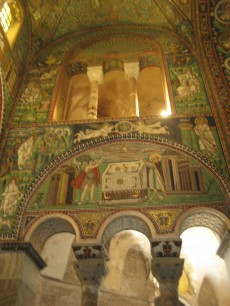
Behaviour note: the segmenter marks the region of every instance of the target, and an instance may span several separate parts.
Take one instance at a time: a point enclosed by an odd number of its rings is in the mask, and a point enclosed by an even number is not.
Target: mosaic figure
[[[154,192],[154,196],[159,197],[157,198],[162,199],[165,195],[165,185],[162,167],[161,164],[161,157],[159,154],[155,153],[154,153],[149,156],[149,162],[147,162],[147,167],[149,168],[149,172],[148,174],[149,178],[148,178],[150,190],[151,190]]]
[[[135,123],[133,123],[133,129],[139,133],[142,134],[142,133],[153,134],[169,134],[169,130],[167,126],[161,126],[161,122],[159,121],[152,124],[147,125],[142,121],[138,121]]]
[[[1,204],[4,216],[13,214],[16,208],[16,206],[18,202],[22,197],[22,193],[20,191],[17,183],[15,178],[12,178],[9,184],[5,189],[5,190],[2,194],[2,199]]]
[[[28,163],[31,160],[33,151],[34,138],[35,137],[31,136],[29,138],[24,141],[21,145],[18,150],[18,166],[20,170],[26,167]]]
[[[86,196],[88,190],[90,190],[90,198],[91,202],[94,202],[94,194],[95,188],[100,182],[100,174],[99,167],[98,167],[102,161],[101,160],[97,162],[94,160],[89,160],[88,165],[86,165],[84,169],[71,183],[72,186],[77,189],[82,189],[81,199],[81,203],[78,204],[84,203]]]
[[[74,139],[74,143],[79,142],[80,142],[83,140],[85,140],[100,137],[104,137],[108,136],[108,135],[114,128],[114,126],[109,124],[110,123],[105,123],[100,129],[94,130],[87,129],[85,132],[81,131],[77,133],[73,136],[77,137]]]
[[[183,97],[191,97],[200,92],[200,85],[199,80],[195,73],[191,69],[187,68],[182,73],[178,73],[178,71],[174,71],[174,73],[178,79],[180,83],[180,84],[177,88],[177,92],[178,96]]]
[[[208,156],[212,156],[216,155],[217,149],[217,145],[214,138],[213,134],[208,124],[208,120],[206,118],[202,117],[197,117],[195,120],[196,126],[195,124],[194,130],[196,134],[199,138],[199,142],[200,150],[204,153],[208,154]]]

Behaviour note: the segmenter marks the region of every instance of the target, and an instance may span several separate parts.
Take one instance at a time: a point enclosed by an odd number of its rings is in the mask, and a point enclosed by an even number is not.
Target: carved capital
[[[77,262],[75,266],[76,274],[77,272],[78,277],[82,283],[89,283],[91,282],[96,283],[100,283],[102,277],[106,275],[107,270],[105,264],[108,259],[108,255],[106,249],[101,245],[82,246],[78,245],[74,245],[73,248],[74,253],[77,260]]]
[[[124,64],[122,60],[117,58],[111,58],[104,62],[103,67],[104,72],[106,75],[106,73],[111,71],[118,70],[124,71]]]
[[[182,241],[179,237],[178,239],[166,240],[160,239],[162,240],[158,240],[151,242],[151,246],[152,256],[155,257],[179,257],[180,255],[181,248],[182,244]]]
[[[103,67],[101,66],[96,66],[94,67],[88,67],[87,72],[90,82],[92,83],[96,81],[98,84],[102,84],[104,76]]]
[[[154,258],[152,261],[152,272],[155,278],[156,278],[160,285],[163,283],[175,283],[175,285],[177,285],[181,276],[183,269],[184,259],[181,259],[177,257],[171,257],[165,258]]]
[[[143,56],[139,58],[140,71],[147,67],[160,67],[161,69],[161,60],[159,56],[155,56],[145,55],[147,56]]]
[[[68,65],[67,70],[67,74],[70,78],[74,75],[79,74],[87,73],[87,63],[85,62],[74,62],[76,63],[72,63]]]
[[[125,63],[124,66],[125,73],[128,78],[135,78],[136,81],[139,77],[140,71],[139,62],[134,62],[132,63]]]

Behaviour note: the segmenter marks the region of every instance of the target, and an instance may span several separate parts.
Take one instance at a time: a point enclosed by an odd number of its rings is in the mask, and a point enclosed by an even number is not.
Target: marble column
[[[217,255],[218,255],[225,261],[227,272],[228,270],[228,276],[230,280],[230,230],[228,230],[223,237],[219,247],[217,251]]]
[[[108,255],[106,249],[101,245],[81,246],[83,245],[73,245],[73,250],[77,261],[75,265],[75,269],[78,277],[81,282],[82,290],[82,306],[96,306],[98,302],[98,294],[100,287],[102,277],[107,273],[105,264],[108,259]]]
[[[88,67],[88,75],[90,82],[90,93],[89,98],[88,109],[87,118],[90,119],[97,119],[98,107],[98,98],[99,84],[102,83],[103,77],[103,70],[102,66],[98,66],[96,67]]]
[[[86,119],[87,115],[87,104],[88,92],[87,88],[88,83],[87,68],[87,62],[78,61],[76,62],[70,63],[66,69],[66,72],[69,78],[68,92],[67,95],[65,106],[64,114],[63,118],[66,120],[79,120]]]
[[[182,240],[180,239],[174,239],[170,241],[161,239],[151,243],[152,255],[153,256],[152,263],[152,272],[154,276],[157,280],[159,284],[160,293],[160,297],[155,300],[155,306],[177,306],[182,305],[179,301],[178,294],[178,290],[179,280],[181,276],[183,269],[184,260],[179,258]]]
[[[11,305],[12,306],[22,306],[29,305],[33,306],[36,305],[36,301],[37,289],[39,287],[40,279],[40,270],[44,268],[46,264],[30,243],[8,242],[2,242],[0,245],[0,305],[5,306]]]
[[[129,94],[130,112],[130,116],[135,116],[139,117],[139,106],[137,92],[137,80],[139,76],[139,63],[134,63],[136,62],[132,63],[125,63],[124,67],[126,75],[128,76],[129,86]]]
[[[147,54],[139,58],[140,74],[139,80],[140,110],[140,114],[146,116],[152,115],[155,116],[166,116],[171,113],[170,104],[168,93],[164,68],[161,56],[158,54],[153,55]],[[146,85],[149,87],[147,91]],[[146,96],[146,91],[148,93]],[[147,104],[149,106],[146,108]],[[145,96],[142,95],[145,94]]]

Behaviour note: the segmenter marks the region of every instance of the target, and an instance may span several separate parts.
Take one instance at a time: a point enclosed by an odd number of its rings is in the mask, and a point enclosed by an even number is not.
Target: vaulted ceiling
[[[160,40],[159,36],[163,36],[166,40],[168,30],[172,35],[169,36],[181,39],[188,47],[195,48],[194,29],[194,18],[193,14],[194,10],[194,1],[188,0],[101,0],[59,0],[55,1],[49,0],[26,0],[28,5],[31,19],[32,41],[32,47],[34,55],[40,54],[41,57],[47,57],[46,49],[60,41],[63,43],[55,53],[65,53],[72,45],[88,35],[91,35],[91,40],[95,41],[100,40],[100,44],[96,44],[94,48],[87,46],[87,55],[92,56],[103,51],[109,53],[119,51],[143,50],[150,49],[148,41],[144,45],[140,38],[134,43],[124,38],[129,36],[131,31],[136,31],[136,35],[142,36],[146,33],[147,37],[149,31],[154,32],[153,39]],[[104,31],[104,43],[96,36],[103,30],[107,29],[107,35]],[[119,39],[122,31],[123,39]]]
[[[74,32],[88,28],[112,25],[146,25],[162,27],[172,30],[177,30],[178,25],[183,21],[190,23],[192,16],[192,9],[191,0],[142,0],[58,0],[54,2],[51,0],[27,0],[32,19],[32,29],[34,36],[42,41],[45,45],[57,39],[62,38]]]

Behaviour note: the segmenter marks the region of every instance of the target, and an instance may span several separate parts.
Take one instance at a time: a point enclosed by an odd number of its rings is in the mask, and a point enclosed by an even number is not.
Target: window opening
[[[12,22],[12,15],[11,10],[7,2],[5,2],[0,12],[0,21],[5,33],[7,33]]]

